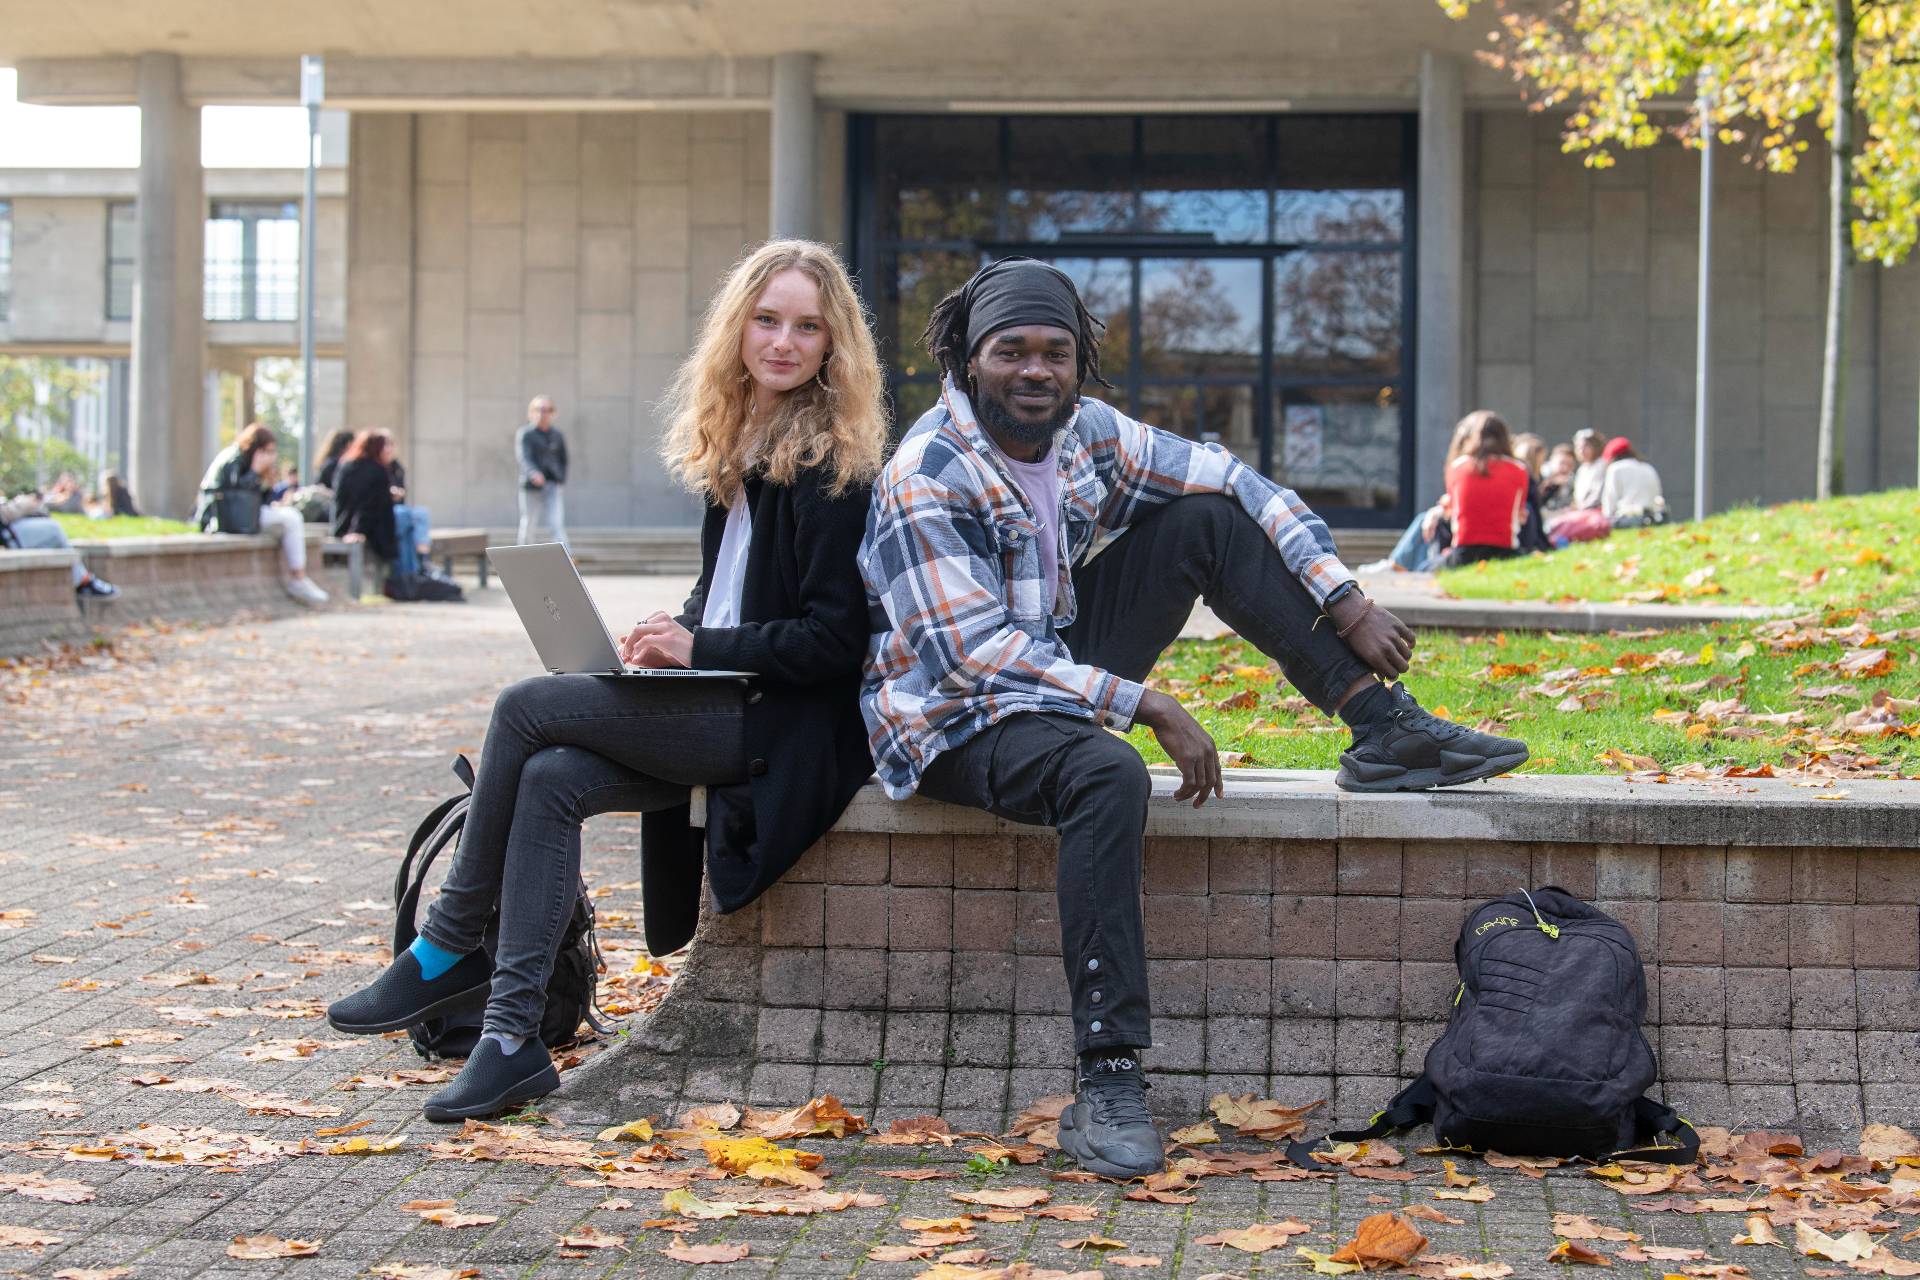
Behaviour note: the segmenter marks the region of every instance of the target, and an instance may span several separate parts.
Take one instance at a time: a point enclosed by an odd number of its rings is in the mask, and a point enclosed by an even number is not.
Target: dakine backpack
[[[1699,1137],[1675,1111],[1644,1096],[1657,1078],[1656,1059],[1640,1027],[1646,1011],[1645,979],[1637,946],[1626,927],[1603,911],[1557,887],[1521,892],[1483,904],[1467,917],[1454,949],[1460,977],[1448,1026],[1426,1056],[1424,1072],[1364,1129],[1333,1133],[1337,1142],[1370,1139],[1431,1120],[1438,1141],[1458,1147],[1517,1155],[1616,1157],[1671,1163],[1692,1163]]]
[[[551,1048],[574,1042],[583,1020],[600,1032],[608,1031],[594,1003],[601,960],[597,945],[594,910],[582,881],[548,981],[539,1038]],[[394,891],[396,910],[393,951],[396,956],[410,946],[417,934],[416,913],[429,870],[442,850],[458,843],[470,804],[475,772],[464,755],[458,755],[451,768],[467,790],[442,802],[418,825],[396,876]],[[483,1008],[478,1006],[408,1027],[408,1034],[418,1053],[425,1057],[466,1057],[480,1036]],[[484,932],[483,946],[491,954],[497,938],[497,909]]]

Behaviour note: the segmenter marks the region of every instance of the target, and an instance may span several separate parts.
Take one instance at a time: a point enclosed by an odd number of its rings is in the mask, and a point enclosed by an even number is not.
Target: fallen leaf
[[[640,1142],[651,1141],[655,1135],[649,1120],[641,1119],[601,1130],[597,1136],[597,1140],[603,1142]]]
[[[1429,1205],[1417,1203],[1405,1206],[1397,1210],[1405,1216],[1447,1225],[1464,1225],[1464,1220],[1453,1217]]]
[[[62,1243],[62,1237],[24,1227],[0,1224],[0,1248],[40,1249]]]
[[[1276,1222],[1262,1222],[1242,1229],[1215,1233],[1197,1238],[1195,1244],[1232,1248],[1242,1252],[1259,1254],[1285,1245],[1290,1236],[1304,1233],[1312,1229],[1306,1224],[1289,1219]]]
[[[132,1267],[119,1267],[90,1269],[86,1268],[69,1268],[54,1272],[52,1280],[118,1280],[132,1273]]]
[[[627,1236],[601,1232],[589,1224],[559,1237],[558,1243],[561,1247],[581,1249],[601,1249],[624,1248]]]
[[[747,1243],[690,1245],[676,1240],[666,1249],[660,1251],[663,1256],[678,1262],[693,1264],[728,1264],[739,1261],[749,1256],[750,1249]]]
[[[970,1192],[952,1192],[949,1197],[957,1202],[1009,1209],[1028,1208],[1046,1203],[1052,1199],[1051,1193],[1043,1188],[992,1188]]]
[[[328,1155],[366,1155],[387,1153],[399,1149],[406,1142],[406,1135],[401,1134],[373,1140],[363,1136],[356,1136],[339,1143],[332,1144],[325,1149]]]
[[[1276,1141],[1304,1136],[1306,1130],[1305,1117],[1324,1104],[1324,1100],[1317,1100],[1300,1107],[1287,1107],[1271,1099],[1255,1099],[1254,1094],[1232,1095],[1223,1093],[1212,1096],[1209,1107],[1220,1121],[1233,1127],[1241,1134]]]
[[[492,1215],[461,1213],[451,1208],[435,1208],[419,1213],[422,1220],[450,1229],[457,1229],[489,1225],[499,1222],[498,1216]]]
[[[673,1215],[700,1220],[716,1220],[738,1216],[741,1207],[736,1202],[703,1200],[685,1188],[667,1191],[662,1198],[662,1208]]]
[[[1573,1240],[1603,1239],[1614,1241],[1639,1241],[1642,1237],[1637,1233],[1601,1224],[1583,1215],[1561,1212],[1553,1214],[1552,1229],[1557,1236]]]
[[[1162,1266],[1163,1259],[1158,1255],[1110,1254],[1103,1260],[1110,1265],[1131,1268],[1148,1268]]]
[[[457,1268],[427,1264],[391,1263],[374,1264],[367,1273],[378,1280],[471,1280],[481,1274],[477,1268]]]
[[[1831,1261],[1846,1263],[1872,1258],[1876,1245],[1866,1231],[1855,1230],[1838,1237],[1827,1235],[1803,1221],[1795,1221],[1796,1240],[1800,1251],[1804,1256],[1825,1258]]]
[[[1546,1261],[1563,1264],[1579,1264],[1606,1267],[1611,1266],[1611,1259],[1605,1255],[1585,1247],[1571,1240],[1561,1239],[1546,1257]]]
[[[1414,1228],[1408,1220],[1395,1212],[1370,1215],[1359,1223],[1355,1236],[1332,1255],[1332,1261],[1356,1263],[1367,1269],[1378,1267],[1405,1267],[1427,1247],[1429,1240]]]
[[[742,1126],[765,1138],[777,1140],[816,1136],[844,1137],[851,1133],[859,1133],[867,1127],[865,1119],[851,1113],[831,1094],[813,1099],[802,1105],[783,1112],[766,1112],[750,1111],[744,1118]]]
[[[1063,1239],[1058,1242],[1060,1248],[1068,1250],[1097,1251],[1123,1250],[1128,1247],[1125,1242],[1095,1234],[1082,1237]]]
[[[245,1260],[262,1260],[317,1255],[323,1240],[313,1240],[283,1239],[272,1235],[235,1236],[225,1251],[228,1257]]]
[[[1313,1272],[1321,1275],[1338,1276],[1361,1270],[1359,1264],[1336,1262],[1329,1253],[1315,1251],[1304,1247],[1296,1247],[1295,1254],[1306,1259],[1311,1263]]]
[[[692,1108],[679,1119],[680,1127],[692,1130],[730,1130],[741,1121],[741,1112],[729,1102]]]
[[[1210,1122],[1202,1122],[1171,1131],[1168,1136],[1173,1142],[1188,1145],[1201,1145],[1217,1143],[1222,1140]]]
[[[1489,1186],[1482,1184],[1463,1190],[1435,1189],[1432,1194],[1435,1200],[1453,1200],[1477,1203],[1484,1203],[1495,1198],[1495,1191]]]
[[[1785,1247],[1784,1243],[1775,1232],[1769,1217],[1764,1214],[1750,1214],[1746,1220],[1746,1233],[1733,1239],[1732,1244],[1739,1246],[1774,1246]]]
[[[1443,1280],[1503,1280],[1513,1274],[1514,1268],[1508,1264],[1497,1262],[1484,1262],[1446,1267],[1442,1272]]]
[[[1873,1123],[1864,1126],[1859,1146],[1859,1154],[1879,1164],[1890,1164],[1901,1157],[1920,1157],[1920,1138],[1898,1126]]]
[[[899,1262],[923,1260],[934,1257],[936,1250],[930,1246],[896,1245],[881,1245],[870,1248],[864,1257],[869,1261],[888,1262]]]

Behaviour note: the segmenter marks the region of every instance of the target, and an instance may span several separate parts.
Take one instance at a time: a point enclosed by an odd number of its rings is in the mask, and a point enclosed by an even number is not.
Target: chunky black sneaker
[[[1148,1084],[1136,1054],[1122,1049],[1082,1061],[1075,1101],[1062,1111],[1058,1127],[1060,1147],[1084,1168],[1103,1177],[1130,1179],[1156,1174],[1165,1168],[1164,1141],[1152,1122],[1144,1099]]]
[[[436,979],[426,980],[412,951],[403,951],[372,984],[328,1006],[327,1020],[335,1030],[350,1034],[375,1034],[404,1028],[432,1018],[485,1004],[490,988],[491,960],[483,949],[466,955]]]
[[[496,1115],[557,1091],[561,1081],[545,1045],[538,1036],[528,1037],[510,1057],[498,1041],[483,1034],[458,1075],[448,1086],[425,1101],[423,1112],[428,1121],[445,1122]]]
[[[1381,792],[1415,790],[1456,785],[1494,776],[1517,767],[1530,757],[1525,742],[1478,732],[1425,712],[1402,684],[1387,686],[1388,713],[1354,730],[1354,745],[1340,755],[1335,785],[1346,791]]]

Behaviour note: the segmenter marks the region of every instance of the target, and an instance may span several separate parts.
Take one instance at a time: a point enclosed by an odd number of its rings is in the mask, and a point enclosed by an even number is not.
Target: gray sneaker
[[[1090,1172],[1109,1178],[1133,1179],[1161,1172],[1165,1168],[1164,1142],[1152,1122],[1144,1099],[1148,1085],[1138,1058],[1128,1050],[1115,1050],[1109,1055],[1088,1059],[1082,1064],[1075,1101],[1062,1112],[1058,1128],[1059,1147]]]

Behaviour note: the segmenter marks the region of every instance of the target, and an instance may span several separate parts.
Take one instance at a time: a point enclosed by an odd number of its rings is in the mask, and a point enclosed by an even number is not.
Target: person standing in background
[[[529,402],[527,423],[520,427],[515,440],[520,474],[518,544],[527,545],[534,528],[543,524],[551,529],[553,540],[565,547],[569,546],[564,527],[564,487],[567,476],[568,457],[564,436],[554,425],[555,405],[550,396],[538,395]]]

